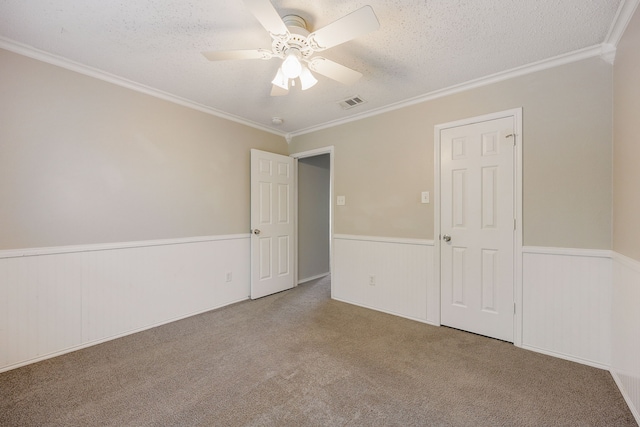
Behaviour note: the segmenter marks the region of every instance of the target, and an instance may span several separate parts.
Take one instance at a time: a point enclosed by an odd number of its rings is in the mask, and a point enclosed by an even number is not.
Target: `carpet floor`
[[[328,277],[255,301],[246,301],[0,374],[0,426],[637,426],[609,372],[521,349],[515,345],[444,327],[436,327],[331,300]]]

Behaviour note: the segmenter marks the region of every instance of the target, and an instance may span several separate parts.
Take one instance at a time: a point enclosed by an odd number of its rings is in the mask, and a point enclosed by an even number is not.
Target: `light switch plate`
[[[336,202],[338,206],[342,206],[346,204],[346,200],[345,196],[337,196],[337,200]]]
[[[427,191],[425,191],[421,193],[421,203],[426,204],[430,203],[430,193]]]

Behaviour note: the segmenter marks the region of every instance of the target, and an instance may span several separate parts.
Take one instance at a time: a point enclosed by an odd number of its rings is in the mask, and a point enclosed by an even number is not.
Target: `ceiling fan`
[[[317,80],[310,71],[312,71],[347,85],[354,83],[363,75],[359,72],[314,54],[366,34],[379,28],[379,22],[371,6],[364,6],[324,27],[313,32],[309,31],[303,18],[297,15],[287,15],[281,18],[270,0],[244,0],[244,4],[268,32],[273,40],[271,50],[261,49],[202,52],[204,56],[211,61],[249,59],[266,59],[279,58],[283,60],[272,83],[271,96],[286,95],[290,87],[295,85],[295,79],[299,79],[301,89],[305,90],[315,85]]]

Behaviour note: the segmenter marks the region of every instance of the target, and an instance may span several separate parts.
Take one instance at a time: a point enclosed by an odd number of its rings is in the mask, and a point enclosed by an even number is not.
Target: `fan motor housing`
[[[274,38],[272,45],[274,55],[284,57],[290,48],[297,48],[303,58],[308,58],[313,54],[313,50],[307,40],[307,38],[310,33],[307,28],[305,19],[297,15],[285,15],[282,19],[289,31],[289,35],[282,38]]]

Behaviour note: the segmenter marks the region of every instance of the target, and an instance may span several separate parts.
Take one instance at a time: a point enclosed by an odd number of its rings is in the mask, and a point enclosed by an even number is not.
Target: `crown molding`
[[[448,96],[469,90],[528,74],[586,59],[599,56],[606,60],[611,56],[611,45],[601,44],[585,48],[565,54],[560,55],[508,70],[431,92],[359,114],[299,130],[291,133],[292,137],[310,133],[381,114],[417,104]]]
[[[609,31],[605,39],[604,43],[616,47],[628,25],[636,9],[640,3],[640,0],[623,0],[620,5]]]
[[[241,117],[218,110],[195,102],[136,82],[65,58],[60,56],[49,53],[4,37],[0,37],[0,48],[34,59],[91,77],[129,89],[211,115],[280,136],[285,137],[286,133],[278,131],[255,122],[250,121]]]
[[[615,48],[638,5],[640,0],[623,0],[619,8],[605,43],[589,47],[497,73],[407,99],[372,110],[291,132],[278,131],[258,123],[141,84],[70,60],[0,36],[0,48],[92,77],[123,87],[199,111],[283,137],[288,144],[295,137],[367,118],[406,107],[451,95],[539,71],[598,56],[612,64],[615,57]]]

